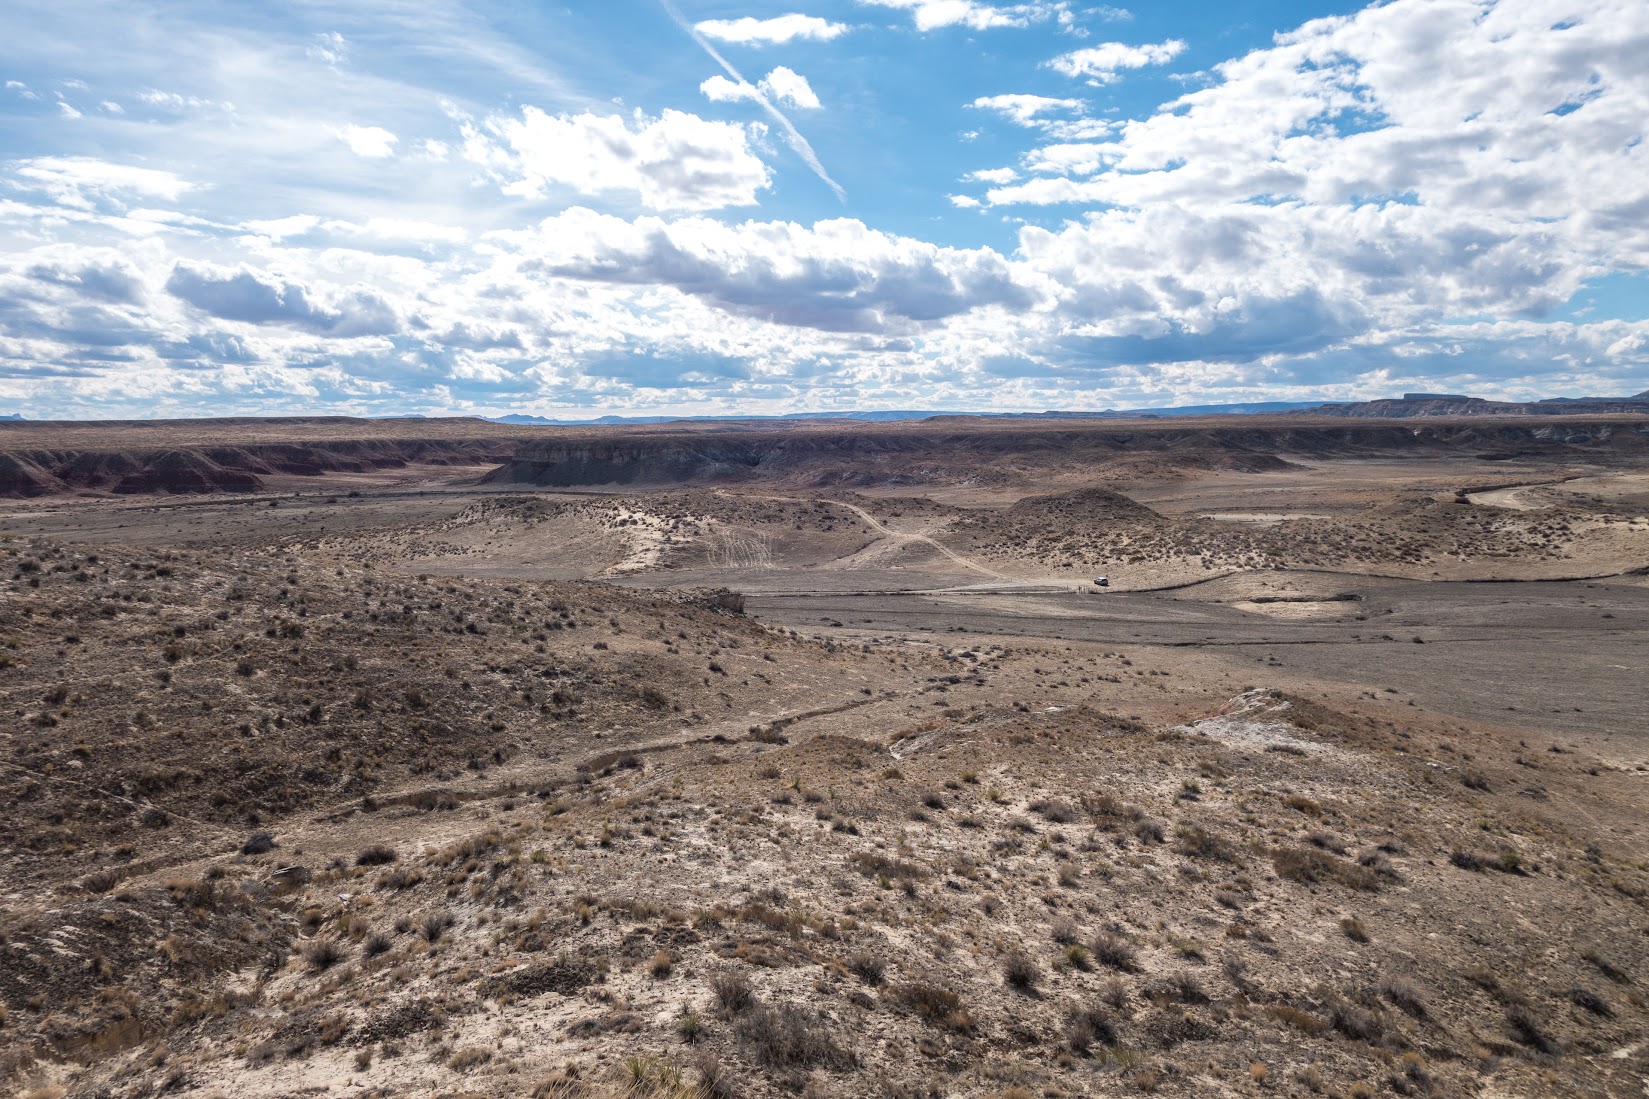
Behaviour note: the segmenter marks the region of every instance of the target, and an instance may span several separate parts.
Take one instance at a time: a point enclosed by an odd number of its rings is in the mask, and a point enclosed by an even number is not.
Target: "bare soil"
[[[1418,452],[1370,454],[1367,440],[1288,452],[1247,417],[1186,433],[1185,425],[835,427],[747,428],[507,433],[467,424],[317,422],[33,427],[52,448],[149,433],[173,451],[240,438],[260,445],[464,442],[517,447],[493,465],[468,459],[268,474],[240,493],[93,492],[14,501],[0,521],[0,1084],[21,1095],[884,1096],[1286,1095],[1640,1096],[1649,1058],[1649,744],[1643,732],[1649,647],[1649,475],[1634,447],[1585,441],[1516,456],[1494,422],[1441,426]],[[550,489],[521,476],[551,446],[649,440],[697,454],[780,436],[811,440],[814,456],[775,477],[707,479],[688,461],[682,484],[654,478]],[[1147,441],[1098,465],[1056,452],[1078,429],[1112,446],[1124,428]]]

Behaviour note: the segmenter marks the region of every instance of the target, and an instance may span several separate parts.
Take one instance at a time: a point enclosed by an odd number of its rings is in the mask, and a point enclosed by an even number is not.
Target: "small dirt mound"
[[[1159,513],[1118,492],[1096,487],[1091,487],[1064,493],[1030,497],[1021,500],[1008,510],[1009,516],[1021,520],[1078,519],[1089,521],[1115,521],[1142,522],[1159,521],[1163,518]]]

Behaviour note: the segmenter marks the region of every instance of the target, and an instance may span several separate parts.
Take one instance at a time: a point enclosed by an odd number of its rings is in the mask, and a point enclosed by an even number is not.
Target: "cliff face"
[[[1103,423],[1053,429],[953,425],[845,426],[829,430],[727,433],[658,431],[603,440],[551,438],[521,446],[512,459],[488,476],[489,483],[564,487],[608,485],[657,486],[767,480],[814,485],[1027,481],[1052,473],[1125,462],[1191,469],[1269,470],[1286,467],[1290,459],[1453,455],[1489,459],[1570,453],[1596,456],[1649,451],[1649,419],[1591,420],[1570,417],[1510,422],[1468,421],[1414,423],[1272,420],[1257,423],[1246,417],[1241,421],[1204,421],[1198,425]]]
[[[379,439],[343,440],[291,443],[264,443],[241,446],[177,446],[162,448],[128,447],[0,450],[0,496],[33,497],[88,490],[130,494],[179,494],[259,491],[271,474],[315,475],[402,467],[411,463],[447,465],[484,465],[509,461],[518,440]]]
[[[1019,422],[957,418],[937,422],[807,425],[770,429],[745,424],[516,430],[453,421],[405,422],[388,426],[372,421],[204,422],[200,425],[118,424],[28,425],[0,432],[0,496],[37,496],[84,491],[127,493],[258,492],[272,474],[311,476],[396,468],[415,463],[496,467],[484,479],[495,485],[663,487],[765,481],[803,486],[864,487],[887,484],[992,484],[1032,486],[1076,473],[1226,469],[1255,472],[1285,468],[1293,460],[1415,455],[1496,458],[1570,455],[1592,461],[1649,450],[1649,416],[1565,416],[1408,420],[1278,416],[1158,420]]]

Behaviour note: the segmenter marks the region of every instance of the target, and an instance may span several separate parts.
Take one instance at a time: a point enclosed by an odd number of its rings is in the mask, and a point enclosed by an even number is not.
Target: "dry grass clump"
[[[1033,992],[1041,978],[1041,972],[1035,961],[1022,951],[1013,951],[1005,958],[1003,964],[1004,981],[1010,987],[1021,992]]]
[[[846,967],[867,984],[874,986],[881,984],[885,977],[886,963],[881,957],[866,951],[857,951],[846,960]]]
[[[974,1027],[972,1016],[964,1007],[962,999],[956,992],[943,986],[919,982],[914,982],[894,987],[891,991],[891,999],[915,1012],[924,1021],[933,1026],[964,1033]]]
[[[729,1015],[738,1015],[753,1006],[757,1001],[754,987],[748,978],[735,970],[726,970],[713,975],[710,981],[711,988],[723,1012]]]
[[[1089,944],[1089,949],[1094,960],[1103,965],[1125,972],[1136,972],[1139,967],[1138,949],[1133,943],[1119,935],[1103,931],[1096,934]]]
[[[375,844],[365,848],[358,853],[355,862],[357,867],[372,867],[385,865],[395,862],[398,857],[396,850],[385,845]]]
[[[1279,877],[1304,884],[1338,884],[1358,891],[1373,892],[1380,888],[1380,876],[1371,869],[1337,857],[1319,849],[1310,847],[1280,847],[1271,852],[1272,863]]]
[[[324,971],[342,961],[346,955],[342,945],[334,939],[315,939],[304,948],[303,955],[309,967],[316,971]]]
[[[1231,864],[1239,864],[1243,861],[1236,847],[1223,838],[1216,835],[1201,825],[1183,825],[1175,829],[1176,850],[1188,856]]]
[[[795,1069],[821,1068],[843,1070],[855,1067],[859,1061],[852,1051],[841,1046],[823,1019],[815,1013],[785,1003],[774,1007],[757,1004],[740,1014],[734,1027],[741,1044],[759,1064],[772,1068]]]

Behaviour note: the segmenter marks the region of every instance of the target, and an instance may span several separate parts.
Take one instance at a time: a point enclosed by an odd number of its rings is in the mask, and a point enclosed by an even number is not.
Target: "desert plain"
[[[524,428],[467,420],[315,419],[0,425],[0,1085],[26,1096],[1066,1097],[1085,1096],[1642,1096],[1649,1044],[1649,416],[1611,415],[1371,420],[1290,415],[1126,422],[981,420]]]

